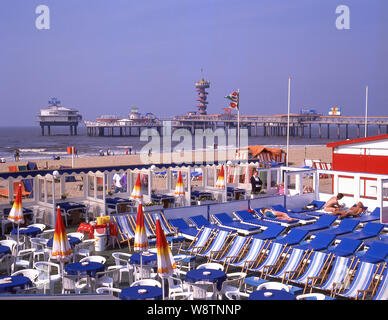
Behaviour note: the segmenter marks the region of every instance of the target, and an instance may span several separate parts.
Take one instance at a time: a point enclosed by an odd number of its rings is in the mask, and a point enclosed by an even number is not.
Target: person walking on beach
[[[342,193],[338,193],[337,195],[330,198],[325,204],[323,209],[326,212],[333,215],[342,214],[341,208],[345,207],[337,202],[342,199],[344,195]]]
[[[16,149],[14,155],[15,161],[18,162],[20,158],[20,154],[18,149]]]

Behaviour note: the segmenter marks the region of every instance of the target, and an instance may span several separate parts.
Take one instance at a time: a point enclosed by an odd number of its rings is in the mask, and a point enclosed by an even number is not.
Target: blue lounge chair
[[[144,225],[146,232],[148,238],[155,238],[156,236],[153,226],[148,223],[150,222],[146,219],[144,219]],[[137,229],[136,228],[136,218],[138,218],[134,216],[130,216],[129,219],[132,220],[132,224],[134,229],[133,230]]]
[[[282,238],[278,238],[275,242],[288,245],[291,246],[297,245],[298,244],[306,238],[309,232],[310,231],[303,230],[299,230],[295,228],[292,228],[289,233]]]
[[[369,247],[367,250],[363,255],[359,255],[359,257],[360,261],[372,263],[380,263],[385,261],[388,256],[388,244],[382,243],[377,241],[375,242],[368,243]]]
[[[288,257],[285,264],[281,260],[278,267],[273,271],[274,268],[268,268],[268,271],[264,273],[265,277],[269,275],[274,278],[280,278],[284,280],[286,278],[291,274],[296,273],[299,268],[305,259],[309,259],[312,252],[308,250],[294,249],[294,248],[290,251],[289,255],[282,259],[285,261],[286,257]],[[279,271],[279,269],[283,264],[283,266]]]
[[[183,242],[181,245],[179,249],[178,248],[178,253],[184,252],[185,253],[189,253],[187,254],[193,255],[202,251],[206,246],[210,244],[216,234],[218,230],[219,229],[214,229],[206,227],[202,227],[199,231],[197,235],[188,246],[187,248],[183,248]]]
[[[354,255],[360,249],[363,244],[363,240],[351,239],[347,239],[345,238],[340,241],[338,245],[331,247],[326,251],[323,252],[327,253],[331,253],[335,255],[335,256],[339,256],[348,257]]]
[[[301,220],[308,221],[312,221],[316,219],[317,218],[315,218],[303,213],[294,213],[291,211],[286,209],[284,206],[280,205],[274,205],[270,207],[276,211],[280,211],[288,214],[289,217]]]
[[[310,250],[319,251],[327,249],[333,242],[335,239],[335,235],[329,234],[320,233],[316,234],[315,238],[310,241],[312,242],[305,243],[294,247],[296,248],[304,250]]]
[[[124,214],[125,215],[113,215],[111,216],[118,232],[118,235],[120,243],[122,243],[128,241],[129,244],[129,240],[134,239],[135,235],[132,229],[131,223],[130,222],[128,218],[128,215]]]
[[[166,236],[168,235],[172,235],[176,234],[177,230],[170,225],[166,219],[163,213],[153,213],[151,214],[146,214],[144,215],[147,220],[148,218],[148,224],[153,226],[153,227],[156,231],[156,220],[159,219],[160,223],[161,226]]]
[[[333,287],[332,295],[334,295],[347,298],[351,298],[356,299],[362,296],[360,292],[368,289],[381,268],[381,264],[374,264],[366,262],[361,262],[356,266],[356,271],[350,285],[347,289],[342,285],[348,281],[349,277],[346,277],[344,281],[340,283],[336,283]]]
[[[344,238],[350,239],[354,239],[365,240],[374,238],[378,236],[385,226],[384,224],[369,222],[360,231],[356,231],[351,234],[344,235],[337,238],[338,239],[346,239]]]
[[[197,216],[192,216],[188,218],[189,221],[194,224],[194,226],[198,229],[202,228],[203,227],[216,228],[222,230],[228,230],[230,229],[226,228],[220,226],[216,224],[212,224],[202,215],[195,215]]]
[[[354,219],[361,223],[371,222],[380,220],[380,209],[381,208],[377,207],[369,214],[362,214],[361,216],[350,218],[348,219]]]
[[[217,252],[215,251],[210,255],[209,260],[209,261],[220,262],[226,262],[226,257],[238,257],[242,255],[252,239],[252,237],[250,237],[235,235],[232,241],[229,242],[229,243],[224,250],[221,250]]]
[[[186,238],[192,240],[198,234],[198,230],[194,227],[190,227],[183,218],[177,218],[175,219],[168,219],[169,223],[175,228],[177,228],[179,234],[180,234]]]
[[[247,210],[240,210],[242,211],[237,211],[232,214],[239,220],[244,223],[248,224],[252,224],[252,225],[261,227],[266,228],[270,226],[278,223],[268,221],[258,218],[258,217]]]
[[[245,256],[240,255],[236,256],[226,256],[225,259],[225,264],[227,265],[225,269],[226,273],[229,267],[229,266],[238,267],[244,269],[253,261],[255,261],[259,259],[267,249],[270,244],[270,242],[266,240],[256,239],[252,239],[248,251],[245,255]]]
[[[378,282],[378,287],[377,289],[377,285],[372,288],[370,290],[361,291],[359,292],[363,294],[362,295],[361,299],[365,299],[366,292],[367,294],[369,291],[372,298],[372,300],[388,300],[388,271],[387,266],[385,263],[383,272],[379,278],[381,279]]]
[[[271,240],[275,239],[281,235],[286,229],[286,227],[278,224],[273,224],[275,225],[270,226],[262,232],[257,234],[253,235],[254,238],[256,238],[264,240]]]
[[[299,224],[301,222],[298,220],[294,220],[292,221],[275,218],[268,217],[264,215],[261,211],[262,208],[257,208],[253,209],[255,214],[258,218],[262,220],[280,224],[287,226],[294,226]]]
[[[326,202],[322,201],[314,200],[303,208],[293,209],[288,210],[288,212],[297,213],[302,213],[314,211],[322,209],[325,203]]]
[[[343,219],[338,226],[330,228],[331,229],[327,230],[319,232],[319,233],[330,234],[336,236],[338,236],[354,232],[354,231],[359,224],[360,223],[356,220],[348,219]]]
[[[214,252],[218,252],[224,248],[231,234],[231,231],[228,231],[216,229],[218,230],[212,241],[208,246],[204,246],[203,250],[198,250],[196,254],[197,255],[206,257],[210,258],[210,257],[213,253]]]
[[[334,223],[337,218],[336,217],[336,216],[329,215],[325,215],[320,217],[319,216],[318,220],[313,223],[312,224],[298,227],[296,227],[296,229],[301,230],[312,232],[327,229]]]
[[[254,233],[256,233],[260,231],[260,227],[234,221],[228,214],[224,213],[219,213],[217,214],[213,214],[212,216],[217,222],[220,226],[234,230],[240,233],[248,235]]]

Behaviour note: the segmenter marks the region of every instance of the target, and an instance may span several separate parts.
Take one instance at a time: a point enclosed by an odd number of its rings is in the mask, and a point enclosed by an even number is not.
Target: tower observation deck
[[[198,99],[196,99],[198,102],[197,107],[199,110],[199,114],[202,115],[206,115],[207,113],[206,108],[207,110],[207,103],[208,105],[207,98],[208,92],[207,92],[204,90],[210,87],[210,83],[209,81],[205,81],[204,78],[201,78],[201,80],[197,82],[195,82],[195,86],[197,90],[198,94]]]

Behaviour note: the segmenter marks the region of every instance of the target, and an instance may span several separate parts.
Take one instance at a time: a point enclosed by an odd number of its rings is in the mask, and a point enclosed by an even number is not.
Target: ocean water
[[[139,137],[89,137],[86,132],[86,128],[82,126],[78,127],[78,136],[68,136],[69,128],[61,127],[52,129],[53,136],[41,136],[41,130],[39,126],[33,127],[0,127],[0,157],[9,161],[13,160],[14,150],[20,149],[21,160],[51,159],[55,155],[61,157],[70,157],[67,154],[67,146],[75,146],[79,156],[97,156],[100,150],[106,152],[108,148],[115,154],[124,154],[127,148],[132,147],[132,152],[139,153],[143,146],[149,142],[141,141]],[[318,128],[313,128],[311,140],[307,137],[290,137],[290,146],[321,145],[325,145],[329,142],[337,141],[337,127],[333,125],[330,131],[330,135],[331,139],[327,139],[327,133],[323,125],[322,130],[322,138],[318,138]],[[267,137],[260,136],[256,137],[249,137],[248,141],[249,145],[264,145],[270,147],[284,147],[286,144],[286,137]],[[349,138],[357,138],[356,128],[349,127]],[[377,128],[369,127],[368,132],[368,136],[377,135]],[[339,140],[345,140],[345,135],[344,128],[341,128],[341,136]],[[197,149],[193,138],[192,149]],[[180,142],[172,142],[172,148]],[[361,137],[364,133],[363,128],[361,128]],[[262,134],[261,129],[258,134]]]

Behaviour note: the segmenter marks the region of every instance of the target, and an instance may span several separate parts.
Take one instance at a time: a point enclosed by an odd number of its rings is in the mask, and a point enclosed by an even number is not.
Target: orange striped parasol
[[[141,200],[142,198],[141,187],[140,176],[140,172],[137,177],[137,179],[132,192],[130,196],[130,198],[136,200]]]
[[[224,168],[222,164],[221,169],[216,182],[216,188],[225,188],[225,179]]]
[[[14,223],[19,225],[24,223],[24,218],[22,206],[22,189],[21,182],[18,186],[18,189],[16,197],[13,203],[13,205],[8,216],[8,220],[12,221]]]
[[[51,259],[57,260],[61,262],[70,258],[72,254],[72,250],[68,239],[64,223],[62,217],[60,208],[58,205],[57,212],[56,223],[54,233],[52,249],[51,254]]]
[[[136,226],[134,244],[134,250],[137,251],[144,251],[148,250],[149,246],[147,235],[144,223],[144,217],[142,205],[143,204],[139,203],[137,214],[136,222]]]
[[[178,178],[174,194],[179,197],[184,196],[185,194],[185,188],[184,188],[182,176],[181,171],[179,171],[178,176]]]
[[[156,219],[156,230],[157,252],[157,260],[158,268],[157,272],[158,272],[160,276],[167,276],[171,275],[174,269],[176,269],[176,265],[169,246],[168,245],[166,238],[161,226],[159,219]]]

